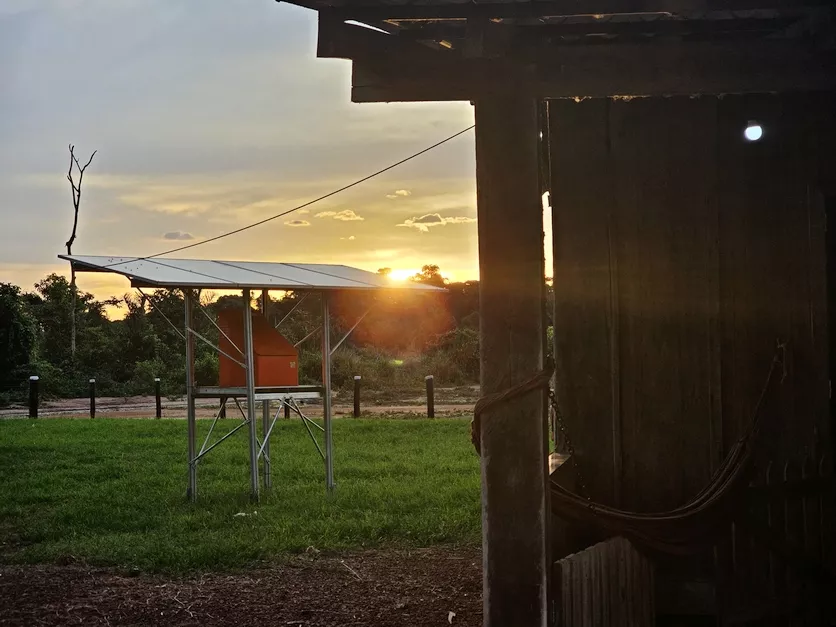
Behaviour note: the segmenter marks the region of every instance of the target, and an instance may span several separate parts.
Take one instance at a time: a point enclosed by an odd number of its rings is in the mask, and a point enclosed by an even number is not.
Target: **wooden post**
[[[30,376],[29,381],[29,418],[38,418],[39,398],[39,376]]]
[[[542,301],[544,286],[544,241],[539,176],[539,134],[537,100],[511,85],[503,85],[502,91],[479,98],[475,102],[480,284],[480,335],[481,389],[483,395],[503,391],[532,377],[543,368],[545,336]],[[548,578],[547,534],[549,518],[547,482],[547,395],[545,391],[533,393],[484,413],[481,423],[481,444],[484,626],[489,627],[546,626],[548,619]]]
[[[96,383],[95,378],[89,378],[89,388],[90,410],[90,415],[91,419],[94,419],[96,414]]]
[[[427,414],[428,418],[435,418],[434,407],[434,379],[433,375],[427,375],[425,378],[426,387],[427,407]]]
[[[291,419],[290,418],[290,406],[286,400],[284,403],[284,418],[287,420]]]
[[[353,414],[356,419],[361,415],[360,400],[360,389],[361,375],[354,375],[354,407]]]
[[[161,399],[161,391],[160,378],[155,376],[155,403],[156,411],[155,415],[157,419],[160,419],[162,414]]]

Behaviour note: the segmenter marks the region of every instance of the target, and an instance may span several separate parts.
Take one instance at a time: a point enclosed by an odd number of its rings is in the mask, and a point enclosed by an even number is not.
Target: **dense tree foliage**
[[[144,292],[101,301],[79,289],[75,299],[77,346],[75,357],[71,351],[72,286],[64,277],[52,274],[37,283],[31,293],[11,284],[0,284],[0,405],[24,396],[29,375],[39,375],[45,395],[63,397],[85,395],[88,378],[96,378],[100,394],[114,396],[148,394],[153,390],[153,377],[161,377],[164,394],[175,395],[184,392],[185,367],[183,331],[183,295],[177,291]],[[477,383],[479,368],[478,339],[478,281],[447,284],[436,265],[426,265],[411,280],[448,288],[445,292],[419,293],[398,291],[369,293],[350,291],[333,293],[330,302],[334,319],[332,343],[337,341],[365,315],[350,337],[334,355],[332,380],[336,386],[348,385],[357,373],[372,386],[416,386],[426,374],[434,374],[442,384]],[[299,304],[302,295],[289,292],[267,304],[267,314],[276,325],[297,305],[296,311],[281,324],[280,331],[294,343],[309,337],[300,347],[300,378],[303,383],[317,382],[320,377],[319,328],[321,311],[320,299],[311,295]],[[195,312],[194,329],[215,344],[219,333],[212,322],[221,308],[243,308],[241,295],[217,295],[205,292],[198,295],[202,306]],[[199,384],[212,385],[217,383],[218,357],[213,349],[200,340],[196,341],[196,379]],[[107,308],[118,307],[125,313],[121,319],[108,319]]]

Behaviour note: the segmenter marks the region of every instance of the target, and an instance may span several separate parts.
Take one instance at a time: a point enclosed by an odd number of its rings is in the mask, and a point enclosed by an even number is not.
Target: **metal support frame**
[[[330,351],[329,356],[332,356],[339,348],[350,336],[353,332],[360,324],[370,312],[372,308],[369,308],[359,317],[355,323],[344,335]]]
[[[333,491],[335,486],[333,468],[333,443],[331,417],[331,361],[329,296],[327,292],[322,292],[322,371],[324,428],[325,440],[325,455],[326,489],[329,493]]]
[[[263,465],[263,483],[266,490],[272,488],[272,483],[270,453],[270,438],[272,427],[270,424],[270,401],[266,399],[262,401],[263,439],[264,441],[260,453],[264,452]],[[265,319],[268,319],[268,313],[269,295],[268,290],[264,289],[261,295],[261,312]]]
[[[257,430],[255,402],[255,373],[252,316],[251,301],[251,294],[249,288],[242,291],[244,304],[244,321],[246,377],[247,399],[247,418],[249,425],[249,441],[251,484],[251,499],[256,502],[259,498],[259,487]]]
[[[196,411],[194,393],[195,382],[194,371],[195,354],[194,337],[189,331],[192,325],[193,317],[193,295],[191,290],[184,290],[185,330],[186,372],[187,420],[188,446],[188,476],[189,474],[187,496],[191,501],[195,501],[197,497],[196,461]]]
[[[275,329],[279,329],[280,326],[295,312],[297,308],[301,306],[303,302],[307,299],[308,295],[307,293],[302,295],[302,296],[285,316],[275,325]]]
[[[196,301],[193,289],[183,289],[185,307],[184,334],[166,318],[170,325],[184,338],[186,347],[186,383],[189,474],[187,496],[193,502],[197,497],[196,466],[207,454],[244,427],[248,425],[251,489],[251,498],[256,502],[260,496],[259,459],[263,460],[263,485],[266,490],[272,487],[270,448],[270,439],[280,413],[285,407],[299,416],[324,463],[327,493],[331,493],[337,485],[334,480],[331,389],[331,357],[356,328],[369,312],[365,312],[335,346],[331,347],[331,327],[329,299],[327,292],[322,292],[322,325],[314,330],[303,341],[322,331],[322,386],[301,386],[256,388],[255,375],[255,361],[251,299],[251,289],[244,288],[242,292],[244,303],[244,328],[245,344],[242,350],[233,344],[242,354],[243,362],[234,358],[194,329],[194,310],[196,304],[221,334],[226,335]],[[217,352],[240,364],[246,370],[246,386],[242,388],[198,387],[195,380],[195,338],[199,339]],[[217,397],[222,401],[199,452],[196,443],[196,411],[195,400],[197,398]],[[214,430],[224,411],[228,399],[233,399],[244,420],[210,445]],[[321,393],[323,401],[323,426],[313,421],[301,411],[294,395],[305,395]],[[261,401],[263,441],[258,438],[257,401]],[[267,316],[268,290],[261,290],[262,315]],[[311,426],[324,433],[324,447],[320,445]],[[275,416],[271,417],[271,399],[280,401]],[[239,397],[246,397],[247,404],[246,411],[240,402]],[[147,301],[154,307],[153,302],[146,296]]]

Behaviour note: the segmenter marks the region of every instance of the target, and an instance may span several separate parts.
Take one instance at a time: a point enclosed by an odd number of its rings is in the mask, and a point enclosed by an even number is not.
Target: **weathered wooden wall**
[[[836,97],[832,94],[614,100],[550,101],[549,112],[555,271],[555,326],[558,393],[584,479],[594,499],[648,512],[681,504],[702,488],[749,418],[768,370],[777,339],[787,342],[787,377],[778,394],[772,396],[765,419],[764,457],[800,455],[816,447],[829,449],[826,297],[823,193],[836,193]],[[766,131],[761,142],[744,142],[743,131],[749,120],[758,120]]]

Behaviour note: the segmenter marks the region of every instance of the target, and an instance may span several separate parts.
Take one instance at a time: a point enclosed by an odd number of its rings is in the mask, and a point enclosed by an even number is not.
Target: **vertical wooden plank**
[[[784,488],[784,534],[788,544],[801,550],[805,549],[802,535],[803,529],[803,517],[802,500],[798,494],[801,471],[798,465],[793,460],[789,460],[785,463],[783,476]],[[796,611],[800,599],[802,584],[795,569],[789,568],[785,572],[787,596]]]
[[[769,488],[769,505],[768,522],[771,532],[777,534],[780,538],[785,532],[785,498],[781,488],[783,481],[783,467],[779,464],[770,464],[767,473],[767,484]],[[787,568],[783,559],[773,552],[770,556],[771,593],[774,599],[783,601],[786,597]]]
[[[554,314],[556,377],[556,390],[575,450],[575,462],[582,471],[590,498],[603,503],[615,504],[617,485],[614,463],[618,453],[613,441],[613,425],[621,418],[613,413],[617,405],[613,395],[613,330],[612,276],[608,243],[609,216],[614,205],[609,147],[609,101],[601,99],[577,103],[563,100],[549,102],[549,115],[555,306]]]
[[[542,208],[539,190],[538,112],[535,99],[512,89],[477,100],[475,106],[480,277],[480,318],[481,386],[483,394],[501,392],[530,378],[543,368],[544,325],[542,304],[544,273]],[[547,447],[546,392],[534,392],[512,403],[485,413],[481,425],[482,515],[484,569],[484,614],[486,626],[524,625],[545,625],[548,613],[548,571],[545,548],[548,523],[547,490]]]
[[[712,363],[711,310],[717,299],[709,241],[717,237],[709,216],[716,216],[716,193],[715,146],[716,106],[713,99],[669,98],[614,102],[611,117],[611,146],[616,189],[614,194],[618,209],[618,277],[621,399],[625,508],[644,510],[656,510],[680,505],[706,485],[712,465],[710,392]]]
[[[817,486],[803,496],[803,504],[804,546],[806,554],[810,559],[818,561],[822,560],[821,550],[821,515],[820,500],[822,491],[820,481],[818,466],[814,458],[806,456],[802,466],[802,479],[808,487]]]
[[[760,543],[756,542],[753,547],[752,555],[751,582],[751,593],[759,599],[769,598],[767,592],[771,589],[769,576],[770,564],[769,551]],[[765,490],[766,482],[763,469],[759,468],[752,482],[754,494],[753,502],[749,513],[754,521],[760,524],[765,524],[769,518],[768,503]]]
[[[836,520],[834,498],[834,474],[832,457],[825,455],[819,460],[819,478],[826,478],[826,489],[822,493],[819,503],[821,514],[821,551],[823,563],[832,569],[836,568],[836,550],[833,531],[836,527]]]
[[[572,594],[572,581],[571,564],[567,561],[561,559],[561,598],[560,617],[561,625],[567,626],[572,624],[573,617]]]

